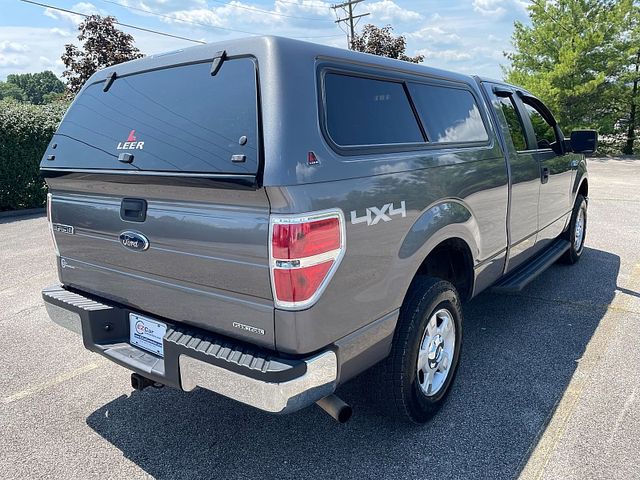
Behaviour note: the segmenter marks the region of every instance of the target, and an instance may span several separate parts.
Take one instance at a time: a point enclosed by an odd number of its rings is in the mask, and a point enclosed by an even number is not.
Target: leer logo
[[[119,142],[116,149],[121,150],[138,149],[142,150],[144,146],[144,141],[137,141],[137,137],[135,134],[136,130],[134,129],[130,131],[126,142]]]

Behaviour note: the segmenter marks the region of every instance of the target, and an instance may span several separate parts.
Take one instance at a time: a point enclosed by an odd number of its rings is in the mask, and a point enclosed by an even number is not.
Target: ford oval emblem
[[[125,231],[120,234],[119,239],[121,244],[128,249],[136,251],[146,251],[149,247],[149,240],[142,234],[137,232],[129,231]]]

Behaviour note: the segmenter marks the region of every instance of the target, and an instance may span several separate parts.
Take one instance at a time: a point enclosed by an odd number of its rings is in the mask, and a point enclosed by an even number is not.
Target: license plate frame
[[[154,354],[164,359],[163,339],[168,326],[164,323],[149,317],[130,312],[129,317],[130,330],[129,339],[130,344],[137,347]]]

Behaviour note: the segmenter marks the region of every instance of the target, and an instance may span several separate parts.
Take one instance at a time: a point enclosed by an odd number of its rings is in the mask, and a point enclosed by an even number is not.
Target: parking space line
[[[8,404],[25,398],[51,387],[65,382],[78,376],[98,368],[98,364],[94,363],[91,363],[78,369],[61,374],[46,382],[34,385],[24,390],[9,396],[3,398],[1,402],[3,404]]]
[[[591,373],[601,359],[605,352],[614,330],[618,325],[622,313],[629,313],[629,306],[632,300],[632,296],[620,293],[608,307],[592,337],[588,343],[569,384],[557,405],[550,419],[541,430],[537,444],[522,460],[527,462],[522,469],[519,479],[538,480],[543,476],[545,469],[558,445],[564,436],[569,421],[574,413],[584,389],[590,378]],[[640,264],[636,264],[629,278],[629,290],[637,290],[640,286]]]

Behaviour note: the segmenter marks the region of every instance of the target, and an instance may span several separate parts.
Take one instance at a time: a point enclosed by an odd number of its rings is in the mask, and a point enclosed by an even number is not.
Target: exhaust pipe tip
[[[316,404],[333,418],[340,423],[345,423],[351,419],[353,412],[352,407],[345,402],[336,395],[332,394],[317,401]]]

